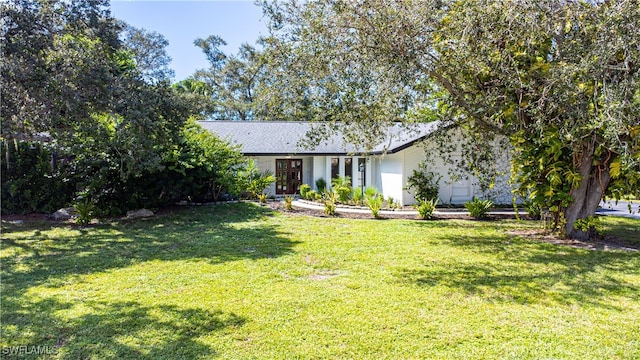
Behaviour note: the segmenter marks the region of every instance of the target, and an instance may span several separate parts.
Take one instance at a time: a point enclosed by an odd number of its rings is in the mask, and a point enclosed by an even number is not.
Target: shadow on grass
[[[469,258],[456,260],[431,261],[418,268],[400,270],[398,275],[401,279],[427,288],[439,286],[470,296],[477,296],[489,302],[512,302],[522,304],[538,303],[547,304],[589,304],[602,307],[617,308],[612,298],[626,298],[636,302],[640,301],[640,283],[631,281],[625,278],[625,274],[640,275],[640,254],[609,251],[594,251],[544,243],[539,243],[506,234],[496,236],[494,231],[492,236],[464,235],[439,237],[437,241],[469,252]]]
[[[244,259],[272,258],[290,253],[296,243],[288,239],[285,232],[276,226],[263,221],[264,217],[274,216],[270,210],[245,203],[189,209],[147,220],[125,222],[85,229],[65,228],[69,231],[52,234],[46,231],[35,230],[32,235],[12,238],[10,231],[3,234],[2,249],[6,251],[16,250],[19,256],[4,257],[3,262],[3,284],[5,293],[35,285],[53,278],[99,272],[110,269],[124,267],[134,263],[155,260],[203,260],[213,264]]]
[[[217,355],[215,349],[198,341],[199,337],[212,335],[225,329],[241,327],[247,320],[234,314],[214,310],[192,309],[182,309],[172,305],[144,306],[136,302],[86,302],[81,304],[86,313],[69,322],[63,321],[56,317],[56,313],[70,310],[75,305],[48,298],[40,301],[23,304],[2,304],[11,309],[17,309],[5,315],[9,318],[25,318],[26,313],[30,315],[29,321],[19,321],[8,330],[3,329],[3,338],[17,339],[6,348],[4,356],[10,355],[12,346],[15,355],[19,355],[17,347],[22,345],[46,347],[46,351],[63,359],[86,359],[90,358],[111,359],[150,359],[173,358],[192,359]]]
[[[124,221],[83,229],[67,225],[61,229],[23,226],[4,229],[1,247],[5,255],[2,259],[2,332],[3,344],[19,345],[60,345],[62,350],[71,351],[62,358],[87,358],[101,354],[100,358],[194,358],[211,354],[211,350],[197,342],[196,338],[221,328],[241,325],[245,320],[234,315],[216,311],[186,310],[162,305],[150,307],[131,302],[81,304],[90,307],[90,311],[71,324],[63,324],[53,315],[73,305],[49,298],[32,299],[26,292],[32,287],[44,284],[53,287],[61,286],[72,276],[96,273],[153,260],[196,260],[215,264],[246,259],[258,259],[279,257],[292,252],[296,242],[289,240],[286,232],[276,224],[264,220],[275,215],[271,210],[246,203],[186,209],[140,221]],[[143,353],[137,347],[124,344],[139,341],[138,335],[145,333],[146,328],[151,334],[158,333],[158,339],[148,339],[152,345],[156,340],[160,343],[152,346],[142,343]],[[30,343],[16,344],[15,336]]]

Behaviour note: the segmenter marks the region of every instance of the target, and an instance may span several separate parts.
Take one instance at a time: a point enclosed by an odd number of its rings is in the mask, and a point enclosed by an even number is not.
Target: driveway
[[[613,200],[611,201],[601,202],[600,207],[596,212],[597,214],[604,215],[620,216],[625,217],[640,219],[640,202],[618,201],[617,203]],[[630,213],[629,206],[631,206],[631,211]]]

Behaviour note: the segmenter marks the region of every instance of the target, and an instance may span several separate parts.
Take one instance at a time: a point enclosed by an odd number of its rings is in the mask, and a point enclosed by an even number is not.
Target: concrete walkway
[[[337,213],[347,213],[370,214],[371,210],[367,207],[349,206],[343,206],[339,205],[335,208]],[[324,211],[324,206],[319,204],[302,200],[292,201],[292,205],[295,207],[320,211]],[[433,215],[461,214],[464,215],[469,215],[469,212],[463,208],[453,208],[449,209],[443,208],[438,208]],[[413,215],[417,216],[418,212],[415,210],[397,210],[393,211],[387,210],[382,210],[380,215]],[[490,211],[487,215],[514,215],[514,210],[501,210],[499,211]],[[527,215],[526,211],[520,211],[519,215]]]
[[[616,205],[615,202],[601,203],[601,208],[596,211],[597,215],[618,216],[640,219],[640,202],[633,202],[619,201]],[[370,214],[371,210],[365,207],[350,206],[349,207],[339,205],[335,208],[337,213],[349,213]],[[322,205],[303,200],[296,200],[291,204],[295,207],[321,211],[325,210]],[[438,208],[434,213],[434,215],[460,214],[469,215],[469,212],[462,208]],[[386,210],[382,210],[380,215],[396,215],[400,214],[407,215],[418,215],[417,210],[398,210],[392,211]],[[490,211],[487,215],[514,215],[515,211],[508,209],[496,211]],[[527,211],[519,211],[519,215],[526,215]],[[629,212],[629,204],[631,207],[632,213]]]

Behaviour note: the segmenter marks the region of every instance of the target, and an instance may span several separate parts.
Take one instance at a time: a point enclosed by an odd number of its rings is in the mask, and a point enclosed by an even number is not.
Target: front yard
[[[248,203],[194,208],[135,222],[116,222],[85,228],[47,223],[3,224],[1,256],[2,270],[2,351],[4,357],[24,346],[26,357],[40,356],[26,351],[40,345],[48,358],[137,359],[339,358],[402,359],[442,358],[561,359],[640,359],[640,252],[594,251],[526,239],[514,234],[518,229],[531,230],[541,227],[536,222],[448,220],[444,221],[340,219],[283,214]],[[604,220],[605,230],[634,239],[640,238],[640,221],[629,219]]]

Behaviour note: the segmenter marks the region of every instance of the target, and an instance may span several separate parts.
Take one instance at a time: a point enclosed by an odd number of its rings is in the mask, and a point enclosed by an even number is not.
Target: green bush
[[[292,204],[293,200],[293,196],[289,196],[285,195],[284,198],[284,209],[287,211],[291,211],[293,210],[293,206]]]
[[[464,207],[468,210],[470,214],[473,218],[480,219],[486,218],[488,212],[493,205],[493,202],[490,200],[479,200],[478,198],[474,197],[472,201],[464,203]]]
[[[371,210],[372,214],[375,218],[380,218],[380,214],[384,200],[383,196],[377,192],[377,189],[374,194],[372,190],[367,192],[365,198],[365,203],[370,210]]]
[[[437,199],[426,200],[422,200],[420,199],[416,205],[415,206],[415,207],[418,212],[419,216],[423,219],[431,219],[436,208],[438,201]]]
[[[87,198],[78,201],[73,205],[78,215],[76,219],[76,224],[83,226],[89,224],[94,217],[95,205]]]
[[[390,195],[387,199],[387,207],[392,210],[395,210],[400,208],[400,203],[395,201],[396,200],[392,197]]]
[[[313,189],[311,189],[310,185],[306,184],[301,184],[299,188],[299,192],[300,194],[303,199],[309,200],[309,192]]]
[[[529,200],[525,200],[523,204],[529,218],[535,220],[540,220],[541,218],[542,212],[542,208],[540,204],[534,202]]]
[[[337,201],[344,204],[348,203],[351,197],[352,190],[351,186],[350,177],[346,176],[347,177],[340,177],[332,179],[332,189],[337,195]]]
[[[336,210],[337,194],[333,191],[331,192],[326,194],[326,198],[324,200],[324,213],[329,216],[334,216],[336,212]]]
[[[418,170],[413,170],[412,175],[407,180],[407,185],[404,190],[413,191],[415,199],[418,200],[437,199],[439,190],[439,182],[442,176],[429,171],[425,162],[419,163]]]
[[[359,205],[363,203],[363,193],[361,188],[354,188],[351,196],[354,203],[358,205]]]
[[[57,153],[50,145],[37,142],[10,142],[2,141],[0,160],[1,168],[0,172],[1,178],[1,214],[32,213],[50,213],[71,203],[76,189],[76,178],[74,174],[74,170],[65,157]]]
[[[320,178],[316,180],[315,183],[317,190],[320,194],[322,194],[326,192],[327,183],[325,182],[327,181],[322,178]]]

